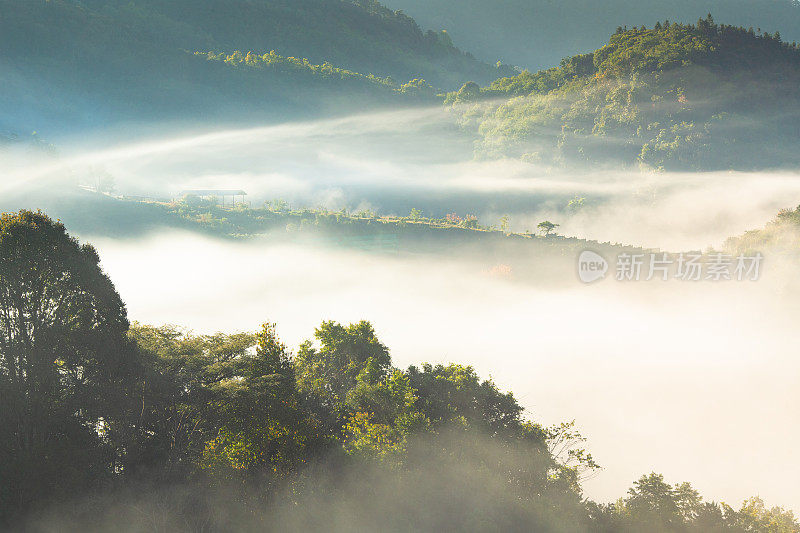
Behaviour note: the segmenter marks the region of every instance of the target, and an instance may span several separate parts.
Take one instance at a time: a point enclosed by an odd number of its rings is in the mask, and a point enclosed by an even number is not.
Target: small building
[[[197,197],[206,200],[213,198],[220,198],[223,207],[226,205],[225,198],[230,196],[231,200],[231,205],[235,205],[237,197],[241,197],[241,201],[244,201],[244,197],[248,194],[242,190],[212,189],[195,189],[193,190],[184,190],[179,193],[179,197],[182,198],[189,196]]]

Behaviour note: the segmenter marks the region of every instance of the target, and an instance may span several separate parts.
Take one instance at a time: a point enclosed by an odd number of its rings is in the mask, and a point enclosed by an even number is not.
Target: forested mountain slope
[[[284,115],[326,107],[327,96],[334,96],[334,107],[343,106],[342,96],[358,107],[396,96],[386,87],[395,88],[408,80],[423,78],[436,87],[456,87],[470,78],[489,82],[501,72],[454,47],[446,34],[424,33],[411,18],[393,12],[374,1],[316,0],[195,0],[101,0],[0,0],[0,64],[6,77],[2,91],[5,120],[0,129],[45,128],[41,123],[104,123],[113,118],[132,117],[143,120],[153,116],[198,119],[250,115],[254,110]],[[232,63],[209,62],[193,53],[233,54],[236,50],[290,58],[308,58],[299,65],[326,65],[382,79],[350,79],[344,88],[328,68],[309,73],[305,68],[277,69],[232,68]]]
[[[564,57],[601,46],[617,26],[653,26],[656,21],[667,19],[688,24],[710,12],[721,22],[773,31],[778,30],[788,40],[800,40],[800,5],[793,0],[502,0],[385,0],[390,8],[403,10],[425,27],[447,30],[458,45],[473,51],[481,59],[492,62],[499,60],[533,70],[548,67]]]
[[[484,157],[511,156],[548,165],[585,163],[595,166],[605,164],[639,165],[676,170],[746,169],[796,167],[800,162],[796,144],[800,138],[799,112],[800,52],[795,44],[784,43],[779,35],[715,24],[710,16],[694,25],[659,23],[653,28],[619,29],[606,46],[595,51],[563,60],[558,68],[500,79],[483,89],[468,83],[459,92],[450,94],[446,102],[455,104],[464,125],[479,134],[478,155]]]

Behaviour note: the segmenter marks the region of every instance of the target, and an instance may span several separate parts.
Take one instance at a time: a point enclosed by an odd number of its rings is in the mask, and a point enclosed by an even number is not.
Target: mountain
[[[572,164],[645,166],[675,170],[752,169],[798,166],[800,159],[796,146],[800,138],[800,93],[796,90],[800,79],[800,52],[796,44],[783,43],[779,34],[757,33],[752,30],[716,24],[710,16],[692,25],[658,22],[654,28],[619,29],[605,46],[595,51],[563,60],[557,68],[500,79],[483,89],[469,83],[447,97],[447,103],[455,105],[464,126],[479,135],[477,154],[483,157],[511,156],[546,165]]]
[[[618,26],[651,26],[660,20],[690,23],[711,13],[719,20],[732,25],[777,30],[789,40],[800,40],[800,3],[794,0],[499,0],[385,0],[391,8],[403,10],[427,27],[445,29],[459,46],[475,51],[479,58],[489,62],[501,61],[534,70],[544,68],[578,52],[599,47]]]
[[[484,64],[453,46],[446,33],[423,32],[410,17],[393,12],[373,0],[0,0],[0,66],[4,73],[2,130],[47,129],[47,124],[98,125],[121,119],[219,119],[223,117],[251,117],[254,112],[281,115],[341,108],[347,104],[360,108],[393,99],[404,81],[426,79],[432,86],[454,88],[470,78],[487,82],[508,71]],[[271,61],[256,65],[207,60],[208,57],[232,56],[236,51],[256,57],[285,58],[281,66]],[[350,72],[345,83],[332,69],[339,73]]]

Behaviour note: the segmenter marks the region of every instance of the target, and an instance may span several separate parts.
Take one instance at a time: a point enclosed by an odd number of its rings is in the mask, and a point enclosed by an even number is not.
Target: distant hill
[[[0,0],[0,66],[3,70],[1,130],[47,129],[51,125],[97,125],[122,118],[201,119],[228,117],[250,117],[255,113],[285,115],[342,107],[347,100],[358,109],[396,97],[395,90],[411,79],[424,79],[433,86],[452,89],[470,78],[487,82],[511,71],[484,64],[453,46],[445,33],[423,32],[411,18],[391,11],[372,0],[90,0]],[[236,51],[285,58],[359,74],[342,82],[341,76],[329,76],[331,69],[234,69],[230,63],[208,61],[193,52],[231,55]],[[377,77],[388,83],[373,83]]]
[[[557,68],[500,79],[483,89],[469,83],[446,99],[460,111],[463,125],[479,134],[478,155],[484,157],[511,156],[546,165],[587,164],[594,166],[606,164],[640,165],[676,170],[751,169],[800,166],[800,154],[795,147],[800,140],[800,51],[795,44],[783,43],[779,34],[758,34],[752,30],[718,24],[709,17],[693,25],[659,23],[653,28],[619,29],[606,46],[595,51],[563,60]]]
[[[447,30],[457,45],[474,51],[479,58],[491,62],[500,61],[533,70],[549,67],[565,57],[601,46],[617,26],[653,26],[656,21],[669,20],[682,23],[691,23],[711,12],[717,20],[728,24],[780,32],[789,41],[800,40],[800,3],[795,0],[500,0],[385,0],[390,8],[403,10],[425,27]]]
[[[724,248],[729,254],[750,254],[769,251],[772,256],[786,256],[796,260],[800,255],[800,206],[794,209],[782,209],[775,218],[766,224],[764,228],[747,231],[741,235],[732,237],[726,240]]]

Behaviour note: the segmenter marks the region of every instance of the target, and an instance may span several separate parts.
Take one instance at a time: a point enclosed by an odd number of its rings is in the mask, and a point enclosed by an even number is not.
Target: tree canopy
[[[558,67],[496,80],[486,88],[465,87],[448,95],[446,101],[462,113],[462,124],[480,137],[475,155],[482,157],[514,156],[533,163],[550,166],[642,166],[654,169],[679,170],[756,169],[796,166],[798,152],[790,147],[798,141],[796,124],[800,109],[796,86],[800,78],[800,51],[795,43],[784,43],[778,34],[762,33],[749,29],[717,24],[709,14],[695,24],[659,23],[653,28],[620,28],[600,50],[563,59]]]
[[[137,366],[133,350],[126,337],[128,326],[125,308],[111,282],[98,266],[99,258],[92,246],[80,244],[68,236],[64,226],[39,213],[23,211],[0,216],[0,367],[0,392],[3,408],[0,412],[0,437],[4,459],[0,465],[4,508],[25,508],[37,499],[69,489],[69,482],[88,483],[92,477],[105,473],[115,460],[115,448],[106,438],[111,425],[123,414],[127,391],[136,383]]]
[[[798,532],[800,527],[792,513],[754,498],[738,508],[706,501],[687,483],[671,484],[654,472],[635,481],[627,496],[612,504],[597,504],[582,497],[581,481],[599,468],[572,422],[546,427],[528,419],[513,394],[478,376],[472,367],[457,364],[396,367],[370,322],[323,322],[295,353],[279,340],[275,323],[266,323],[255,333],[196,335],[171,326],[129,325],[123,303],[101,268],[95,250],[72,239],[63,226],[40,213],[25,211],[0,216],[0,427],[0,527],[49,528],[55,520],[59,530],[113,529],[129,523],[143,528],[193,531],[325,527],[336,530],[388,528],[393,530],[458,528],[463,530],[642,531]]]

